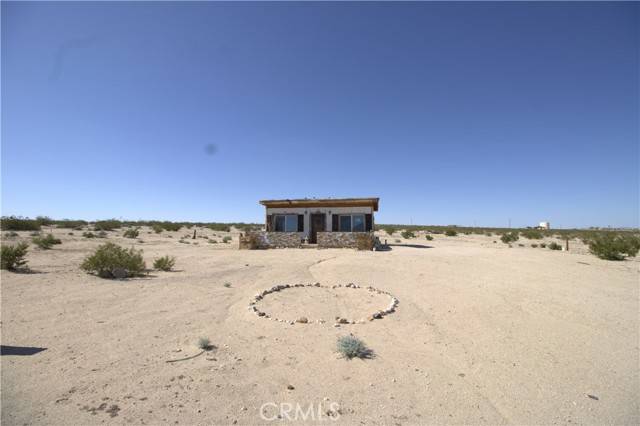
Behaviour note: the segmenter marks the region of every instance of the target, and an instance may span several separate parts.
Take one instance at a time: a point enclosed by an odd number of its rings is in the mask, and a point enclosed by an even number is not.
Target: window
[[[342,232],[351,232],[351,215],[341,215],[340,218],[339,226],[339,230]]]
[[[275,215],[275,232],[297,232],[298,228],[298,215]]]
[[[339,215],[339,232],[365,232],[365,216],[362,214],[354,214],[352,215]]]
[[[360,214],[358,214],[352,216],[352,231],[355,232],[364,232],[365,230],[365,222],[364,215]]]

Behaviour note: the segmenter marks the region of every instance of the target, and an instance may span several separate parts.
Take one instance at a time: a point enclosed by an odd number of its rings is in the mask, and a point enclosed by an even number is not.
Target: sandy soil
[[[151,272],[148,277],[121,281],[104,280],[81,272],[78,267],[85,255],[105,240],[82,238],[79,231],[55,230],[64,243],[47,252],[32,248],[27,258],[34,274],[1,273],[2,345],[45,349],[32,355],[2,355],[2,424],[249,424],[288,423],[287,404],[304,409],[308,423],[377,424],[640,424],[639,329],[639,259],[610,263],[591,256],[580,243],[573,242],[569,253],[529,247],[533,241],[519,240],[511,249],[490,236],[434,236],[435,240],[387,238],[394,246],[387,252],[293,249],[254,251],[237,251],[237,235],[230,244],[211,244],[199,237],[197,245],[177,242],[187,231],[155,235],[144,229],[136,246],[143,249],[149,267],[155,257],[167,254],[177,257],[176,272]],[[332,323],[284,324],[257,317],[246,308],[251,298],[258,292],[279,283],[317,283],[328,285],[353,282],[386,290],[401,300],[397,312],[380,320],[334,328]],[[303,290],[283,292],[263,303],[279,315],[322,317],[363,315],[379,302],[356,293]],[[362,338],[375,353],[374,359],[348,361],[335,354],[336,337],[350,333]],[[192,359],[170,363],[166,362],[198,354],[197,339],[207,335],[216,348]],[[120,231],[110,233],[109,241],[130,245]],[[218,240],[225,234],[208,230],[203,233]],[[279,412],[284,418],[271,421]]]

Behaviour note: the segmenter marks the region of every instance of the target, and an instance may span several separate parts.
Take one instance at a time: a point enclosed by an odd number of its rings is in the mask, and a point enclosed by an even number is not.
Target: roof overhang
[[[378,211],[379,198],[350,198],[336,199],[330,198],[328,199],[294,199],[272,200],[261,200],[258,202],[268,208],[306,207],[310,208],[317,207],[372,207],[374,211]]]

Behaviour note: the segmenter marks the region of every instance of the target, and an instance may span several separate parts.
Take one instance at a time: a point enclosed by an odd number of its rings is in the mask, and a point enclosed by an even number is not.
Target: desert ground
[[[31,246],[27,257],[32,273],[1,272],[2,346],[44,348],[35,354],[1,355],[2,425],[55,424],[247,424],[316,423],[401,425],[422,424],[640,424],[639,329],[639,258],[614,263],[591,256],[580,242],[572,240],[569,252],[530,247],[532,241],[521,239],[511,249],[493,236],[467,235],[406,239],[379,234],[392,244],[390,251],[360,252],[348,249],[310,249],[238,250],[238,234],[198,229],[199,238],[178,241],[193,230],[156,234],[143,227],[137,240],[122,238],[123,229],[110,232],[108,239],[85,239],[80,231],[52,230],[63,242],[46,251]],[[146,277],[111,281],[84,273],[78,268],[84,257],[105,240],[143,249],[148,268],[157,256],[176,256],[175,272],[151,271]],[[378,288],[399,298],[397,311],[381,319],[334,327],[335,316],[365,318],[372,310],[385,308],[389,297],[357,289],[329,288],[333,285],[350,283]],[[336,338],[353,333],[375,351],[372,359],[344,359],[336,353]],[[288,322],[259,317],[247,308],[256,294],[275,285],[319,282],[323,287],[300,287],[266,296],[260,303],[261,309]],[[209,337],[214,348],[199,356],[198,338]],[[302,316],[308,317],[309,324],[288,323]],[[220,242],[225,234],[234,237],[229,244]],[[27,231],[13,240],[30,239]],[[295,412],[299,405],[307,417]],[[210,244],[204,236],[220,241]]]

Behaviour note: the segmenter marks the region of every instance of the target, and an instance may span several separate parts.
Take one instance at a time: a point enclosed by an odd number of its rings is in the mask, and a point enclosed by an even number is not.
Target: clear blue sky
[[[215,221],[263,221],[263,211],[256,201],[266,198],[380,196],[379,223],[449,224],[499,226],[527,226],[548,219],[553,226],[639,226],[639,3],[267,3],[16,3],[2,2],[2,214],[98,219],[109,218]]]

